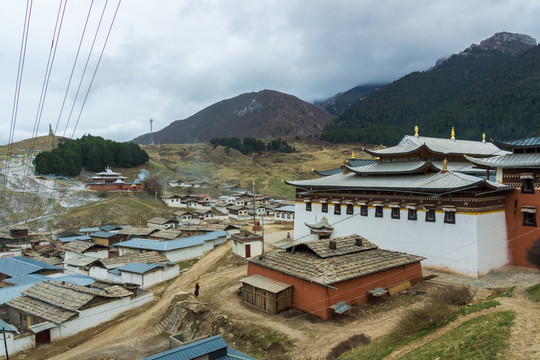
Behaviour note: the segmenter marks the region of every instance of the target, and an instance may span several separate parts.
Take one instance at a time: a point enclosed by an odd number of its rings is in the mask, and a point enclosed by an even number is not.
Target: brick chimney
[[[331,240],[329,243],[329,247],[330,249],[334,249],[334,251],[337,247],[337,245],[335,241]]]
[[[356,242],[355,245],[361,247],[363,246],[363,242],[362,238],[358,238],[360,237],[356,238]]]

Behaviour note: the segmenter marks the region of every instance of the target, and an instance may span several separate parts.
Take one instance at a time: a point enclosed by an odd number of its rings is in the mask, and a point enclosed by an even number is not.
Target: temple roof
[[[507,152],[500,149],[492,143],[476,141],[464,140],[446,139],[427,137],[406,135],[396,146],[378,150],[364,150],[370,155],[382,157],[411,154],[420,151],[424,148],[433,153],[443,155],[463,155],[463,154],[482,157],[486,156],[501,155]]]
[[[345,168],[352,172],[362,175],[383,174],[408,174],[421,172],[425,172],[429,170],[438,171],[438,169],[429,161],[410,161],[405,162],[389,162],[379,163],[379,162],[363,166],[355,167],[345,166]]]
[[[446,172],[438,172],[423,174],[397,175],[389,176],[388,174],[363,176],[355,173],[339,174],[314,179],[293,181],[285,181],[285,183],[299,188],[314,189],[326,189],[330,188],[338,190],[350,189],[361,190],[406,191],[417,192],[450,192],[483,187],[493,190],[500,191],[504,191],[510,189],[507,186],[487,180],[457,172],[448,171]]]
[[[333,226],[329,224],[328,219],[325,217],[324,216],[321,220],[313,224],[309,224],[305,223],[306,226],[312,229],[322,229],[333,230]]]
[[[508,154],[503,156],[499,156],[488,158],[484,158],[466,157],[470,162],[478,166],[489,168],[540,168],[540,153],[521,153],[517,154]]]
[[[530,138],[514,140],[512,141],[494,141],[495,144],[500,147],[508,149],[516,149],[531,148],[535,148],[540,147],[540,137],[530,137]]]

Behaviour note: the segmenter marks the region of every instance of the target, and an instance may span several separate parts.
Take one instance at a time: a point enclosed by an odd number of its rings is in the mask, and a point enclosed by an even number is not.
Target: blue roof
[[[90,236],[86,235],[78,235],[80,236],[75,236],[59,238],[57,240],[62,241],[60,242],[64,243],[70,242],[76,240],[86,241],[90,241],[92,239]]]
[[[170,251],[204,244],[204,242],[213,240],[224,236],[228,236],[229,234],[222,230],[211,232],[206,234],[189,237],[166,241],[137,238],[115,244],[114,246],[119,247],[135,248],[140,249],[160,251]]]
[[[20,256],[14,257],[0,258],[0,273],[7,275],[9,277],[15,277],[34,273],[38,272],[42,270],[62,270],[62,268],[31,259]]]
[[[105,226],[100,226],[99,228],[104,231],[108,232],[114,230],[122,229],[122,226],[114,225],[103,225]]]
[[[87,233],[88,232],[97,232],[101,230],[99,227],[92,227],[90,228],[83,228],[79,229],[79,232]]]
[[[255,360],[255,359],[234,349],[230,348],[221,335],[217,335],[177,348],[152,356],[148,357],[142,360],[153,360],[157,359],[164,360],[189,360],[222,350],[223,355],[213,358],[219,360],[231,359],[233,358],[238,359]]]
[[[162,268],[165,266],[152,263],[138,263],[134,262],[136,263],[130,263],[126,265],[119,268],[118,269],[119,271],[132,272],[130,273],[144,274],[153,270],[157,268]]]
[[[0,329],[4,329],[5,331],[16,332],[18,333],[18,330],[13,325],[9,324],[4,321],[0,319]]]
[[[90,236],[93,237],[108,238],[119,235],[116,233],[109,232],[105,231],[96,231],[98,232],[91,233]]]
[[[35,283],[26,283],[28,284],[12,286],[4,288],[0,288],[0,305],[2,305],[11,300],[20,296],[22,296],[22,291],[23,291],[30,287],[35,285]]]
[[[50,280],[50,279],[43,275],[37,274],[26,274],[28,275],[23,275],[10,278],[4,280],[4,282],[15,285],[33,284],[41,282],[41,281]]]
[[[72,283],[78,285],[83,286],[87,286],[92,284],[95,282],[94,278],[82,274],[62,275],[64,276],[54,277],[46,276],[38,274],[30,274],[9,278],[3,281],[5,282],[16,285],[35,284],[44,281],[53,280],[61,282],[64,281]]]

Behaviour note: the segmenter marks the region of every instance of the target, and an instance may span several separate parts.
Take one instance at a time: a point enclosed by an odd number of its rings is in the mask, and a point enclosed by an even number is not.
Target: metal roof
[[[9,332],[14,332],[19,333],[17,329],[17,328],[12,325],[7,323],[4,321],[0,319],[0,329],[2,329]]]
[[[113,230],[118,230],[123,228],[122,226],[114,225],[103,225],[105,226],[100,226],[99,228],[104,231],[109,232]]]
[[[92,238],[90,236],[86,235],[81,235],[79,236],[75,236],[59,238],[57,240],[63,243],[71,242],[72,241],[76,240],[87,241],[91,241]]]
[[[343,172],[343,170],[340,166],[339,168],[324,170],[312,170],[319,175],[324,176],[328,176],[338,174]]]
[[[500,155],[508,152],[501,150],[492,143],[487,142],[464,140],[458,140],[438,138],[427,137],[406,135],[396,146],[378,150],[364,150],[369,154],[376,156],[384,156],[403,155],[413,153],[424,147],[434,153],[450,155],[460,155],[465,154],[473,156],[485,156]]]
[[[255,360],[255,359],[229,347],[226,341],[222,337],[221,335],[217,335],[180,347],[152,356],[142,359],[145,360],[190,360],[198,358],[208,354],[223,350],[223,355],[219,356],[213,357],[214,360],[238,359],[242,360]]]
[[[514,149],[512,148],[531,148],[540,147],[540,137],[530,137],[530,138],[514,140],[510,141],[495,141],[495,144],[499,145],[501,147]]]
[[[404,161],[400,162],[387,162],[379,163],[379,162],[368,165],[357,167],[353,167],[345,166],[348,170],[356,173],[361,175],[388,174],[409,174],[427,170],[427,169],[436,170],[436,168],[428,161]]]
[[[92,232],[97,232],[101,230],[99,227],[91,227],[89,228],[81,228],[80,227],[79,232],[87,233]]]
[[[122,247],[161,251],[170,251],[204,244],[204,242],[214,240],[221,237],[230,235],[227,232],[220,230],[201,235],[166,241],[143,239],[133,239],[115,244],[116,247]]]
[[[295,212],[295,206],[289,205],[280,207],[274,209],[274,211],[280,211],[291,212]]]
[[[241,282],[273,293],[275,294],[285,290],[293,286],[292,285],[277,281],[259,274],[255,274],[253,275],[241,280]]]
[[[99,231],[90,234],[91,237],[108,238],[114,237],[119,235],[116,233],[105,231]]]
[[[22,291],[34,285],[34,283],[26,283],[28,284],[9,286],[11,287],[0,288],[0,305],[2,305],[11,300],[20,296],[22,296]]]
[[[485,159],[481,158],[467,157],[467,160],[476,165],[484,167],[503,168],[540,168],[540,153],[526,153],[524,154],[509,154],[501,156],[486,158]]]
[[[131,263],[126,265],[119,268],[117,269],[120,271],[129,272],[139,274],[145,274],[147,273],[164,267],[163,265],[148,263],[142,264],[144,263]]]
[[[62,270],[62,268],[41,262],[31,259],[19,256],[15,257],[0,258],[0,273],[4,274],[10,277],[14,277],[38,272],[44,270]]]
[[[341,189],[401,191],[426,192],[439,192],[458,191],[471,188],[477,188],[485,185],[490,188],[498,190],[505,190],[509,189],[507,186],[494,182],[484,180],[477,177],[456,172],[449,171],[445,173],[441,172],[424,174],[398,175],[380,175],[362,176],[354,173],[333,175],[331,176],[307,180],[289,181],[285,181],[285,183],[299,188],[316,189]]]

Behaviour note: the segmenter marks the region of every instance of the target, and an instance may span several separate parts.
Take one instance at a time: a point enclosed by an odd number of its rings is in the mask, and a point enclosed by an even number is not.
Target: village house
[[[213,208],[223,214],[228,214],[229,212],[229,207],[234,206],[234,205],[226,201],[222,200],[218,200],[213,204]]]
[[[35,345],[47,344],[55,340],[69,336],[109,320],[124,311],[143,305],[153,299],[153,293],[137,289],[130,291],[123,287],[113,284],[95,283],[90,287],[81,286],[66,282],[50,281],[45,281],[36,284],[22,291],[22,295],[7,302],[6,313],[9,319],[9,323],[21,330],[29,331],[35,334]]]
[[[279,207],[274,210],[274,220],[279,221],[294,222],[295,206],[293,205],[286,205],[288,206],[283,206]]]
[[[249,215],[249,211],[250,209],[246,206],[243,205],[237,206],[233,206],[229,207],[229,218],[239,221],[243,221],[248,220],[252,218],[253,217]]]
[[[231,235],[232,245],[232,252],[242,257],[247,258],[260,255],[263,253],[263,248],[264,244],[262,236],[253,233],[245,232],[241,232],[237,234]]]
[[[115,244],[116,243],[123,241],[128,237],[115,232],[101,231],[97,231],[99,232],[92,233],[89,235],[92,239],[93,242],[101,245],[109,247]]]
[[[125,228],[116,231],[117,234],[122,236],[127,240],[128,240],[135,237],[137,238],[150,236],[153,233],[159,231],[159,229],[155,228],[148,227],[144,228],[140,227],[142,228]]]
[[[159,217],[155,217],[147,221],[147,226],[151,228],[161,229],[176,228],[178,225],[178,221],[173,219],[168,219]]]
[[[147,237],[151,239],[162,240],[173,240],[181,237],[182,231],[176,228],[171,228],[167,229],[164,229],[158,230],[152,233]]]
[[[175,212],[174,215],[179,224],[184,223],[190,223],[192,222],[194,217],[193,216],[192,212],[188,211],[177,211],[179,212]],[[197,221],[198,223],[198,218]]]
[[[63,246],[68,243],[76,240],[85,241],[91,241],[92,239],[90,236],[86,235],[75,235],[77,236],[61,237],[57,238],[55,241],[55,246],[58,251],[63,251]]]
[[[177,264],[172,263],[163,255],[156,251],[138,253],[129,253],[121,256],[110,258],[100,259],[93,264],[89,269],[89,275],[97,279],[115,282],[129,283],[133,283],[143,287],[148,287],[160,282],[171,279],[179,275],[179,268]],[[149,266],[141,266],[147,264]]]
[[[101,244],[88,241],[74,240],[63,245],[64,255],[64,260],[66,261],[73,257],[77,255],[83,255],[96,258],[104,258],[108,257],[109,253],[109,247]]]
[[[420,261],[425,258],[419,256],[398,252],[379,249],[376,245],[357,234],[338,238],[300,243],[290,246],[286,250],[248,258],[247,278],[242,280],[243,288],[242,295],[244,301],[272,314],[294,307],[310,313],[325,320],[332,318],[336,314],[352,305],[366,304],[372,293],[391,291],[395,286],[413,285],[423,279]]]
[[[183,207],[187,206],[182,202],[183,197],[179,195],[173,195],[166,197],[162,197],[161,200],[165,202],[167,206],[174,207]]]
[[[199,257],[203,255],[206,251],[212,250],[215,246],[225,242],[230,235],[224,231],[215,231],[202,235],[189,237],[166,241],[162,241],[147,239],[134,239],[119,243],[115,245],[119,250],[121,256],[132,253],[139,253],[151,251],[157,251],[166,256],[169,261],[176,262]]]
[[[331,238],[357,233],[375,242],[383,248],[417,254],[426,258],[424,265],[444,271],[450,271],[473,277],[480,277],[508,262],[507,240],[505,223],[506,193],[513,188],[488,179],[491,174],[466,160],[463,154],[485,159],[507,153],[489,142],[457,140],[453,132],[450,139],[422,137],[417,133],[413,136],[405,136],[397,146],[379,150],[365,150],[368,154],[379,158],[376,163],[354,167],[345,164],[341,173],[308,180],[285,181],[296,188],[294,235],[295,241],[311,241],[319,238],[308,225],[316,224],[324,216],[332,227]]]
[[[239,232],[240,228],[236,225],[230,224],[209,224],[205,225],[179,225],[178,229],[182,231],[182,237],[188,237],[193,236],[202,235],[216,231],[225,231],[230,234],[234,234]]]
[[[142,186],[140,181],[136,180],[134,182],[128,183],[125,182],[126,177],[121,175],[121,173],[118,173],[111,170],[110,167],[107,167],[104,172],[96,173],[96,175],[92,177],[92,181],[89,185],[90,189],[95,190],[127,190],[132,191],[141,190]]]

